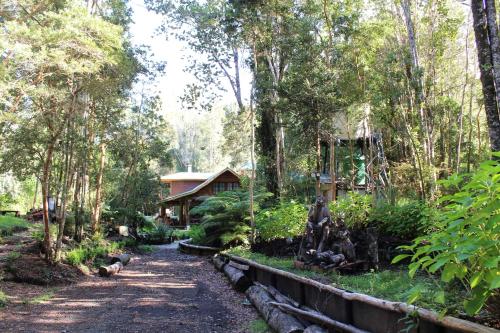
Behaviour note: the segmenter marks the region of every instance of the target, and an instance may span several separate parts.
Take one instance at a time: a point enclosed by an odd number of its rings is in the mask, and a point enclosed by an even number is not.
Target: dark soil
[[[97,276],[90,276],[73,285],[61,287],[56,290],[9,282],[0,282],[0,287],[9,297],[9,304],[0,311],[0,332],[169,332],[209,333],[214,332],[250,332],[249,324],[259,317],[253,307],[244,305],[245,296],[232,290],[224,275],[216,271],[206,258],[192,256],[179,253],[171,246],[161,246],[152,255],[134,256],[131,263],[120,273],[110,278],[101,278]],[[30,296],[48,291],[52,292],[49,299],[34,305],[18,294],[30,292]]]

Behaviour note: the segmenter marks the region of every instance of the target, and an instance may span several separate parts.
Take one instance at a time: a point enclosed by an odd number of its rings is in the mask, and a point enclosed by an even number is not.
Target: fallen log
[[[395,302],[379,299],[371,296],[348,291],[324,284],[305,277],[299,276],[292,273],[266,266],[245,258],[232,255],[225,255],[231,259],[246,264],[255,268],[260,269],[269,273],[284,276],[294,281],[316,287],[322,292],[328,292],[341,297],[347,300],[362,302],[381,309],[403,314],[417,314],[420,318],[435,324],[446,327],[448,329],[471,333],[498,333],[498,330],[465,320],[449,316],[442,317],[436,312],[400,302]]]
[[[243,292],[248,289],[248,288],[252,283],[245,275],[242,271],[229,265],[224,265],[223,270],[225,274],[228,278],[233,286],[235,290],[242,292]]]
[[[118,255],[112,256],[111,260],[111,264],[115,264],[116,262],[120,262],[125,266],[128,264],[131,259],[131,256],[128,254],[122,254]]]
[[[120,261],[108,266],[103,266],[99,267],[99,275],[103,277],[108,277],[115,274],[119,272],[123,269],[123,265]]]
[[[215,255],[213,258],[213,263],[217,270],[222,271],[225,264],[226,264],[224,258],[218,255]]]
[[[275,288],[276,287],[270,286],[264,286],[260,284],[260,286],[264,287],[274,298],[274,299],[280,303],[284,303],[298,308],[300,305],[299,303],[284,295]]]
[[[240,264],[231,260],[229,261],[229,265],[231,265],[233,267],[243,271],[247,271],[249,270],[249,266],[248,265]]]
[[[311,322],[324,326],[335,329],[339,329],[345,332],[354,333],[368,333],[368,332],[357,328],[351,325],[345,324],[341,322],[332,319],[318,312],[314,311],[307,311],[299,309],[284,303],[270,302],[270,305],[273,305],[285,312],[299,317]]]
[[[306,328],[303,333],[327,333],[329,332],[325,329],[317,325],[311,325]]]
[[[263,288],[256,285],[254,285],[247,289],[246,294],[251,303],[255,306],[271,328],[275,330],[278,333],[302,333],[305,327],[294,317],[282,311],[278,308],[271,305],[274,300],[270,294]]]

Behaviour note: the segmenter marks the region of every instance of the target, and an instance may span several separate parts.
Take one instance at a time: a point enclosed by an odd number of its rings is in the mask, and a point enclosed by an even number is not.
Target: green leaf
[[[435,297],[435,301],[440,304],[444,304],[445,302],[445,292],[442,290],[441,290],[437,292]]]
[[[396,256],[391,262],[391,264],[394,264],[402,260],[411,256],[410,254],[403,254]]]
[[[449,282],[454,278],[458,271],[458,265],[454,263],[450,263],[446,264],[441,275],[441,278],[443,282]]]
[[[480,272],[476,272],[472,277],[470,281],[470,286],[472,289],[476,287],[480,282],[483,276],[483,272],[481,270]]]
[[[488,296],[488,293],[479,293],[474,296],[471,300],[465,300],[464,303],[464,307],[468,315],[473,315],[477,314],[484,305],[485,301]]]
[[[407,299],[407,303],[409,304],[413,304],[416,301],[421,297],[422,288],[420,286],[416,286],[410,290],[410,293]]]
[[[489,289],[493,290],[494,289],[500,288],[500,274],[496,274],[498,275],[490,282]]]
[[[438,259],[437,259],[435,263],[429,267],[429,272],[433,273],[437,271],[440,268],[446,263],[449,261],[449,257],[443,257]]]

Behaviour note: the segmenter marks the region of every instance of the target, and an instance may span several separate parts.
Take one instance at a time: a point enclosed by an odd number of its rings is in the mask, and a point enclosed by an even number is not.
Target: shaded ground
[[[29,301],[24,297],[10,297],[8,306],[0,310],[0,332],[193,332],[197,333],[224,332],[250,332],[249,324],[259,318],[253,307],[244,305],[245,296],[232,290],[225,277],[214,269],[207,259],[178,253],[172,246],[163,246],[151,255],[134,256],[132,261],[120,274],[110,278],[89,277],[74,285],[49,289],[37,286],[3,282],[0,286],[7,295],[16,295],[15,290],[23,291],[18,294],[32,293]]]

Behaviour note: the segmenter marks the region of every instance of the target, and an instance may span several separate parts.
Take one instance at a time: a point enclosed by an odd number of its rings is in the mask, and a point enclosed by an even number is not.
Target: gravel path
[[[91,277],[80,283],[58,289],[50,300],[34,305],[17,303],[0,310],[0,332],[187,332],[191,333],[232,332],[236,333],[249,332],[249,323],[259,318],[253,307],[244,304],[245,296],[232,290],[224,275],[216,271],[206,258],[181,254],[172,246],[160,246],[153,254],[133,257],[132,262],[119,274],[110,278]],[[29,289],[31,285],[22,285]]]

